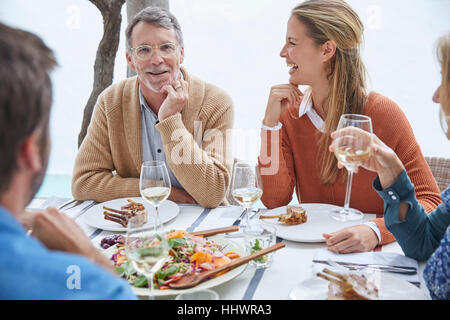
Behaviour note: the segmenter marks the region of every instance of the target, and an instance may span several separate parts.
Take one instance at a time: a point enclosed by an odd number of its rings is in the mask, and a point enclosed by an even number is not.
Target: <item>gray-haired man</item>
[[[99,97],[89,129],[76,160],[72,183],[72,191],[75,198],[105,201],[116,198],[139,196],[139,181],[140,169],[143,162],[153,160],[161,160],[166,162],[173,187],[169,199],[180,203],[197,203],[205,207],[214,208],[223,202],[230,178],[231,142],[227,134],[233,124],[233,102],[224,91],[189,74],[181,65],[184,59],[184,48],[181,30],[176,18],[170,13],[157,7],[148,7],[136,15],[130,22],[126,31],[127,41],[127,51],[126,56],[129,67],[137,72],[137,76],[124,80],[106,89]]]

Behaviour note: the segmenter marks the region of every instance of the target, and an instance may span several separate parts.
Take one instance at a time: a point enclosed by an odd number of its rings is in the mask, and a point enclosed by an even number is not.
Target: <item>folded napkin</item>
[[[75,219],[79,216],[84,213],[94,205],[96,204],[96,202],[92,200],[88,200],[76,206],[72,207],[69,204],[68,209],[64,209],[63,207],[63,212],[68,216],[74,219]]]
[[[219,207],[212,210],[209,214],[215,217],[217,217],[217,222],[216,220],[214,226],[221,227],[231,226],[240,216],[243,210],[243,208],[239,206],[231,206],[227,207]]]
[[[389,252],[367,252],[361,253],[339,254],[334,253],[326,249],[318,249],[313,260],[327,261],[330,260],[337,262],[343,262],[363,264],[378,264],[388,266],[413,267],[417,269],[417,273],[413,275],[401,274],[400,273],[386,272],[389,275],[403,279],[412,283],[420,287],[418,263],[417,261],[413,259],[400,254]],[[313,263],[313,270],[314,274],[321,271],[325,268],[333,269],[333,267],[326,264],[318,263]]]
[[[45,198],[35,198],[27,205],[26,210],[32,210],[30,211],[37,210],[41,210],[43,209],[43,205],[46,203],[47,199]]]
[[[27,207],[28,210],[43,210],[49,207],[55,207],[57,208],[72,199],[69,198],[64,198],[53,196],[45,199],[43,198],[34,198],[31,202]],[[60,211],[64,212],[68,216],[74,219],[76,218],[86,211],[96,203],[92,200],[88,200],[81,203],[81,204],[74,206],[75,202],[69,204]]]
[[[71,199],[69,198],[64,198],[53,196],[52,197],[46,198],[34,198],[27,207],[28,210],[42,210],[47,208],[48,207],[58,207]]]

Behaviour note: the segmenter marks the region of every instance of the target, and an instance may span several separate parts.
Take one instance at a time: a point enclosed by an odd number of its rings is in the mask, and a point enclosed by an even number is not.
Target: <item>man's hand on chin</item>
[[[189,97],[188,90],[188,83],[182,79],[176,80],[173,84],[164,86],[160,92],[168,95],[162,104],[158,112],[158,119],[161,121],[177,113],[181,112],[183,108],[187,102]]]

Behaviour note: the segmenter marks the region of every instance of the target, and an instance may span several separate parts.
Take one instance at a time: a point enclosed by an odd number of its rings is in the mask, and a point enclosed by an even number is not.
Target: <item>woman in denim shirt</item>
[[[441,193],[442,203],[429,215],[417,201],[414,190],[414,186],[411,182],[402,163],[393,150],[386,145],[377,137],[373,135],[373,143],[371,149],[371,157],[362,167],[368,170],[377,172],[378,176],[373,183],[373,187],[384,200],[384,213],[385,223],[389,231],[393,233],[406,256],[419,260],[428,260],[423,275],[432,299],[450,299],[450,187]],[[440,118],[441,126],[448,139],[450,138],[450,32],[438,39],[437,50],[437,55],[441,66],[442,80],[441,84],[436,91],[433,97],[433,101],[440,104]],[[368,134],[359,129],[341,129],[356,131],[363,135]],[[337,135],[333,132],[332,139]],[[329,149],[333,152],[333,145]]]

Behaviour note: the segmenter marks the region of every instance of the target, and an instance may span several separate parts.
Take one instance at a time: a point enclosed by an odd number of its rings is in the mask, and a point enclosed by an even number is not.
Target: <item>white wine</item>
[[[155,272],[162,267],[169,257],[168,250],[158,247],[152,248],[139,248],[132,250],[130,254],[128,259],[131,260],[133,267],[139,272],[144,274],[148,274],[151,272]]]
[[[153,205],[157,206],[162,202],[167,199],[170,193],[170,188],[164,187],[150,187],[141,191],[142,196]]]
[[[363,150],[360,149],[356,150],[349,147],[345,146],[340,148],[335,149],[334,153],[340,163],[341,162],[349,171],[361,165],[370,158],[370,148]]]
[[[232,195],[236,200],[238,202],[242,205],[246,206],[247,205],[251,205],[260,199],[263,193],[263,192],[260,188],[250,187],[248,188],[242,188],[236,189],[232,191]]]

